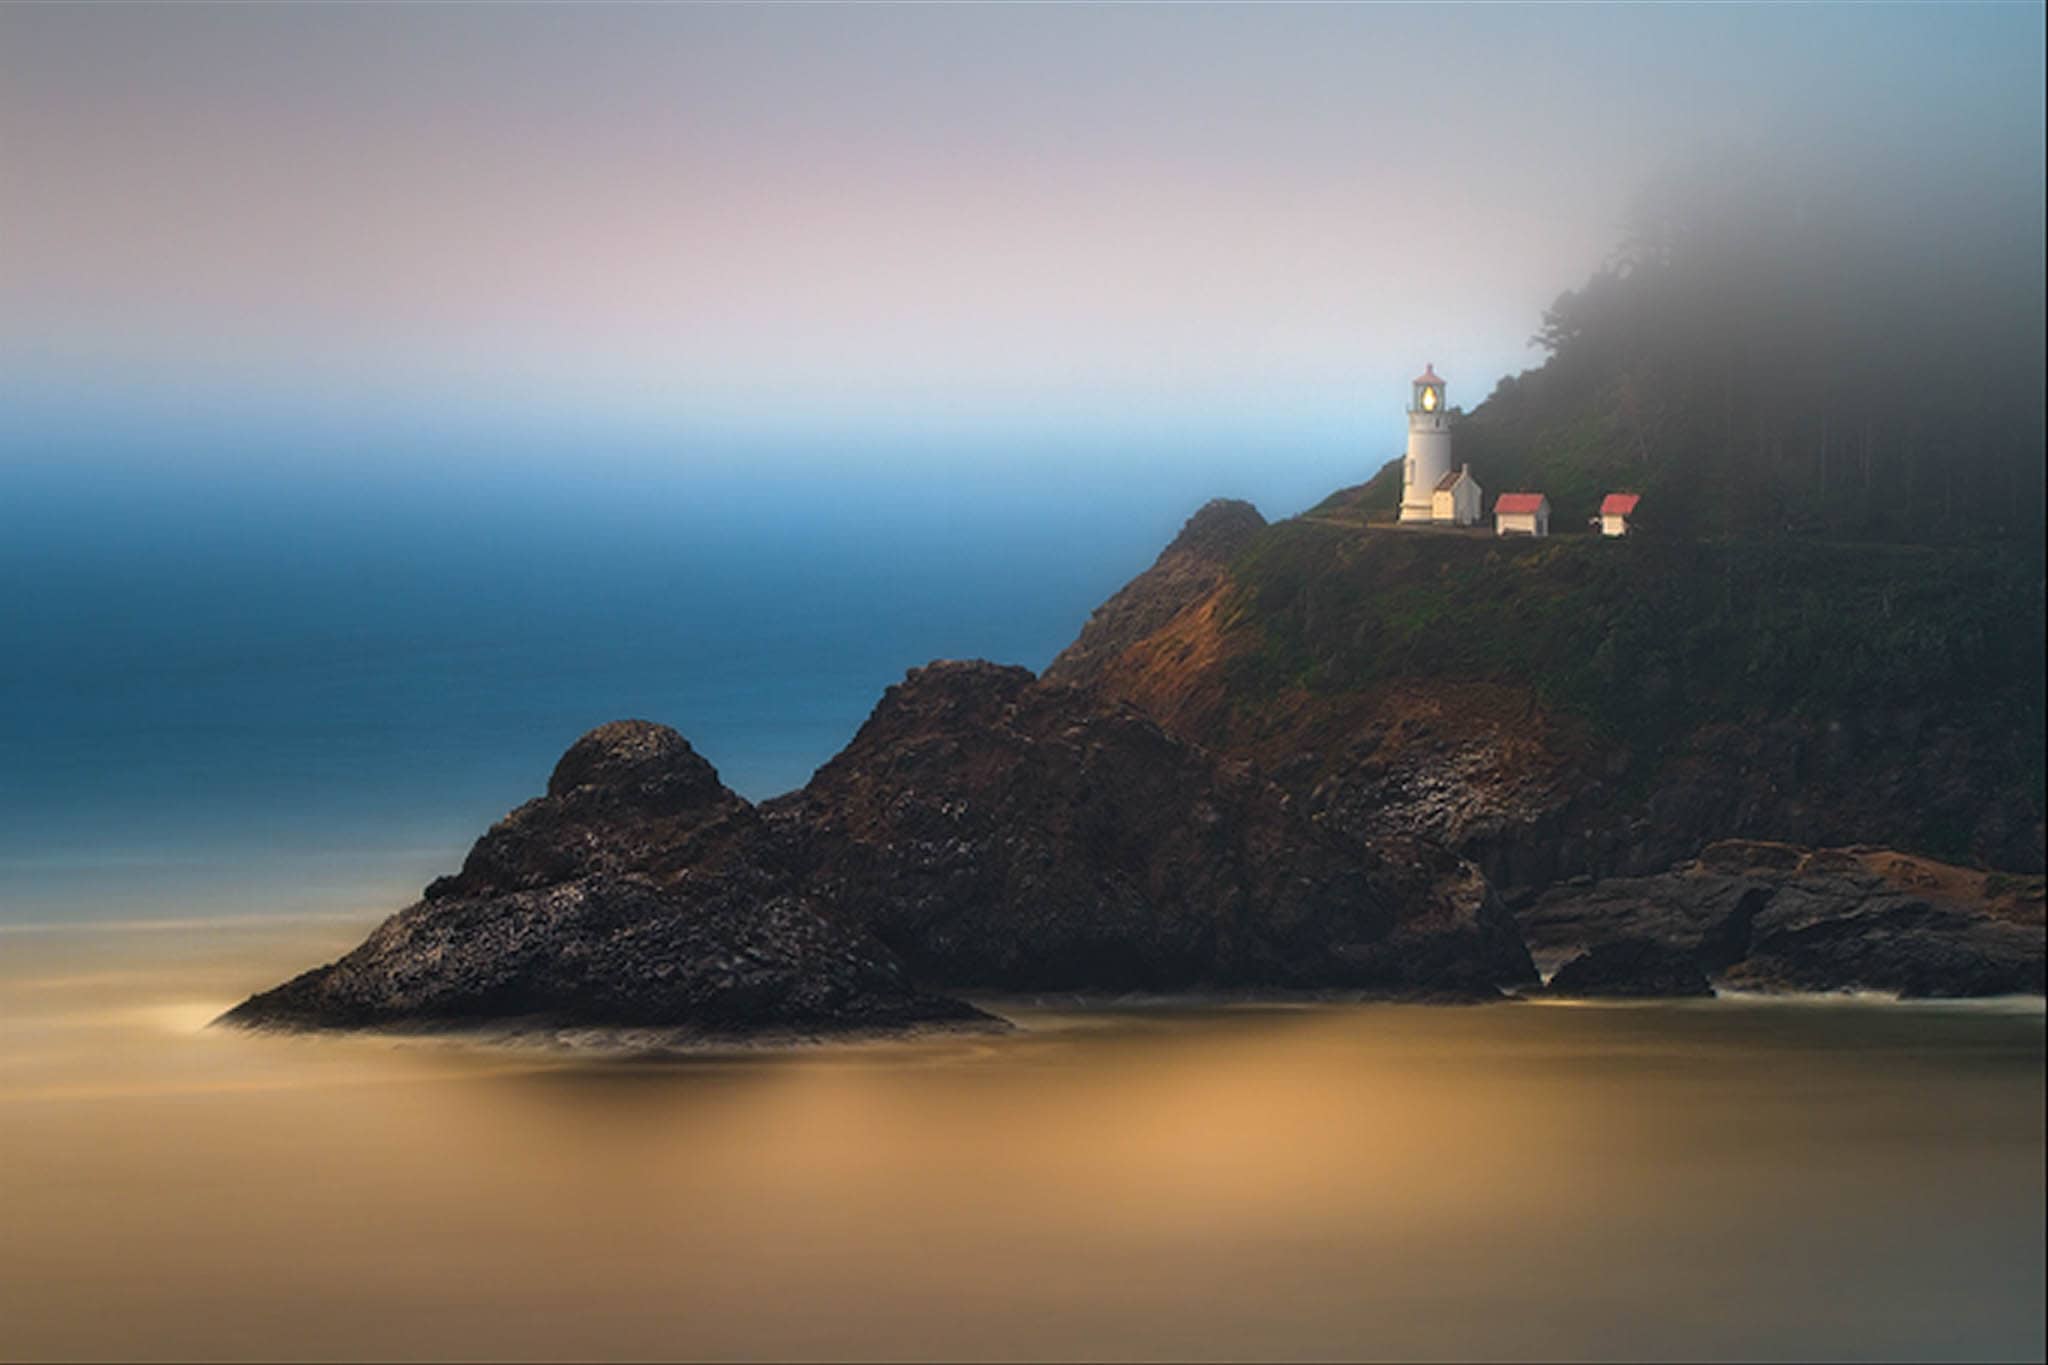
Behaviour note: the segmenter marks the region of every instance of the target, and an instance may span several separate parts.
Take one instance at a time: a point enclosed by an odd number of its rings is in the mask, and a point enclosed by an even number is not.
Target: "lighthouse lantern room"
[[[1413,382],[1413,397],[1408,413],[1409,434],[1405,459],[1400,520],[1404,522],[1430,522],[1433,518],[1433,494],[1451,470],[1452,441],[1445,395],[1445,382],[1434,370],[1432,362]]]

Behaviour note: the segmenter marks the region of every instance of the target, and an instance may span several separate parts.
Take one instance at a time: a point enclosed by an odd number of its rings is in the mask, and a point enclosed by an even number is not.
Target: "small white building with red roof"
[[[1640,499],[1640,494],[1615,492],[1607,494],[1600,505],[1599,518],[1601,532],[1604,536],[1617,537],[1628,535],[1630,529],[1630,519],[1634,514]]]
[[[1545,495],[1539,492],[1509,492],[1500,494],[1495,504],[1496,535],[1523,534],[1542,537],[1549,535],[1550,506]]]

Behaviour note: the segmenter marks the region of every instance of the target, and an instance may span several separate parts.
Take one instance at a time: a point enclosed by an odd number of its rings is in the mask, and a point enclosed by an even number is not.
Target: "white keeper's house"
[[[1475,478],[1471,475],[1469,465],[1463,465],[1458,470],[1446,474],[1437,484],[1432,496],[1432,519],[1434,523],[1468,527],[1478,525],[1483,515],[1483,491]]]

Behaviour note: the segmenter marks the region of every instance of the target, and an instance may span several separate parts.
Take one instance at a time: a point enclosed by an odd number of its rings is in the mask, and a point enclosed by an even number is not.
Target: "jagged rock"
[[[1817,850],[1783,878],[1753,921],[1748,954],[1725,973],[1728,984],[1746,989],[1793,990],[1871,989],[1915,997],[2044,993],[2044,931],[2041,878],[2021,879],[2032,895],[1986,895],[1982,886],[1995,878],[1881,850]]]
[[[863,929],[823,913],[774,859],[759,817],[674,730],[643,721],[623,721],[598,727],[571,746],[553,772],[547,795],[522,805],[479,839],[458,875],[436,880],[421,902],[387,920],[356,951],[237,1006],[223,1022],[267,1027],[426,1027],[522,1019],[569,1025],[659,1026],[715,1038],[773,1032],[827,1032],[994,1021],[969,1005],[918,989],[893,954]]]
[[[1566,962],[1551,978],[1545,988],[1549,995],[1576,998],[1614,998],[1712,996],[1713,990],[1694,953],[1676,945],[1645,938],[1627,937],[1610,940]]]
[[[1174,739],[1132,706],[1098,704],[1075,689],[1036,682],[1025,669],[943,662],[914,672],[888,692],[853,742],[800,793],[774,805],[770,817],[810,851],[813,889],[842,914],[868,925],[926,980],[956,988],[1165,990],[1220,986],[1341,987],[1486,993],[1534,974],[1509,917],[1469,865],[1439,850],[1372,849],[1315,825],[1247,765],[1227,763]]]
[[[667,888],[642,875],[601,875],[499,895],[423,901],[389,919],[348,956],[248,1000],[224,1017],[224,1022],[251,1026],[305,1028],[419,1027],[536,1020],[555,1025],[659,1026],[711,1039],[770,1032],[823,1033],[993,1021],[971,1006],[914,988],[897,959],[868,934],[828,918],[802,897],[749,877],[689,879]]]
[[[462,867],[346,957],[248,1001],[227,1016],[229,1023],[306,1027],[421,1026],[533,1017],[565,1024],[660,1025],[714,1033],[883,1027],[987,1018],[931,989],[1333,988],[1485,996],[1535,977],[1511,917],[1472,866],[1436,846],[1394,840],[1368,845],[1317,824],[1247,765],[1227,763],[1170,736],[1139,712],[990,663],[934,663],[889,690],[851,745],[799,792],[757,809],[729,791],[674,730],[626,721],[593,730],[564,755],[544,796],[522,806],[480,838]]]

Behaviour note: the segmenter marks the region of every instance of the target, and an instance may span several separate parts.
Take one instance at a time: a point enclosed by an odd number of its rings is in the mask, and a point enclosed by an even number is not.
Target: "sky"
[[[1879,142],[2007,148],[2038,177],[2042,154],[2042,6],[633,5],[0,5],[0,382],[25,411],[396,419],[426,411],[754,435],[841,433],[884,431],[1057,433],[1315,429],[1397,419],[1410,375],[1431,360],[1466,405],[1536,358],[1527,345],[1545,304],[1593,270],[1614,245],[1630,197],[1647,179],[1704,150],[1825,160]]]

